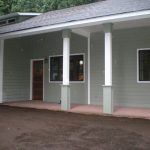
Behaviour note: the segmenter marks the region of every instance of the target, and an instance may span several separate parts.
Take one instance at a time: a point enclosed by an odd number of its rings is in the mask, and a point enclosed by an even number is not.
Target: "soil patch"
[[[41,110],[11,107],[7,106],[0,106],[0,150],[150,150],[150,120],[140,119],[119,118],[94,115],[86,115],[76,114],[64,112],[60,112],[45,110]]]

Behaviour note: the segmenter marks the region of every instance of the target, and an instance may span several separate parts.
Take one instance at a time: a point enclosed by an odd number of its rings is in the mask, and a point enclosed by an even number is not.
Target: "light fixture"
[[[79,63],[81,65],[83,65],[83,60],[80,60]]]

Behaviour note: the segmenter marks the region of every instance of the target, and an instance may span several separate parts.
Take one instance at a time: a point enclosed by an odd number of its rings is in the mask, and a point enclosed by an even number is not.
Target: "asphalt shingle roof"
[[[150,0],[103,0],[105,1],[101,1],[85,5],[78,6],[70,8],[59,10],[47,12],[23,22],[17,24],[5,26],[0,28],[0,34],[2,34],[12,32],[29,29],[40,27],[53,25],[58,24],[75,21],[82,20],[99,17],[108,16],[112,15],[125,13],[132,12],[140,11],[145,10],[150,10]]]

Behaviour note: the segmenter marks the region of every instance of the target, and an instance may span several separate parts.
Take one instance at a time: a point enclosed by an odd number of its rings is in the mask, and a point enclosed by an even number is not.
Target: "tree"
[[[47,11],[60,9],[70,7],[84,4],[89,3],[95,1],[93,0],[0,0],[0,15],[7,14],[14,12],[45,12]]]
[[[92,2],[94,0],[45,0],[44,5],[43,4],[44,11],[54,10],[70,7],[80,5]]]

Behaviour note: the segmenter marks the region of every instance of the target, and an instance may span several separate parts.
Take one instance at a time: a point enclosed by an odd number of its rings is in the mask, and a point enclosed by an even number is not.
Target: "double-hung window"
[[[84,80],[84,54],[72,54],[74,55],[70,55],[70,81],[73,82],[83,82]],[[50,73],[50,82],[57,82],[62,81],[63,71],[63,56],[50,56],[49,63],[50,69],[49,67]]]

